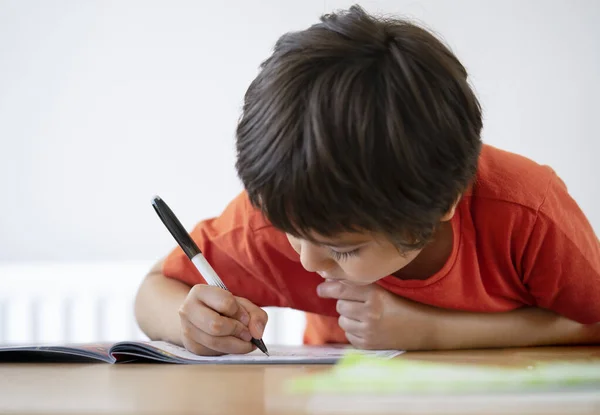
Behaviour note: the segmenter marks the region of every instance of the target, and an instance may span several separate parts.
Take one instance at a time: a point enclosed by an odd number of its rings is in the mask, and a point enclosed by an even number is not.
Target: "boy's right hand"
[[[266,312],[246,299],[240,297],[236,297],[230,292],[214,286],[201,284],[193,286],[179,311],[181,321],[182,343],[187,350],[198,355],[245,354],[257,348],[250,342],[252,337],[261,340],[268,318]]]

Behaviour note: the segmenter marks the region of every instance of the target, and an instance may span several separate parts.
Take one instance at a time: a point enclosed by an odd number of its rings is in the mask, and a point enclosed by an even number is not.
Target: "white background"
[[[0,0],[0,263],[22,264],[33,260],[45,263],[155,261],[175,245],[149,205],[153,194],[162,195],[189,229],[201,219],[218,214],[241,189],[234,170],[234,132],[245,90],[281,33],[314,24],[322,13],[350,6],[351,2],[327,0],[131,1],[48,1]],[[594,0],[532,1],[411,1],[363,1],[367,11],[401,14],[419,20],[441,35],[466,66],[485,112],[484,141],[554,167],[599,233],[600,229],[600,190],[597,160],[600,148],[600,2]],[[143,275],[129,275],[135,285]]]
[[[0,261],[24,261],[33,258],[51,261],[157,259],[174,245],[149,204],[153,194],[161,194],[188,228],[207,216],[217,215],[241,188],[234,171],[234,132],[245,90],[281,33],[305,27],[316,21],[324,11],[352,5],[348,2],[307,0],[287,1],[46,1],[0,0]],[[403,1],[364,1],[366,10],[405,14],[416,17],[441,34],[469,70],[485,111],[484,141],[554,166],[595,226],[600,231],[600,188],[596,163],[600,148],[600,1]]]

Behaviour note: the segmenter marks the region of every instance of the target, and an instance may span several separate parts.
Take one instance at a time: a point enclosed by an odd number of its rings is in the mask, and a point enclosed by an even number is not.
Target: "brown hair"
[[[480,135],[482,124],[480,104],[468,84],[466,70],[449,49],[425,29],[402,19],[372,17],[356,5],[348,10],[322,16],[320,22],[303,31],[284,34],[277,42],[273,53],[261,66],[261,70],[246,92],[242,115],[237,128],[237,171],[253,205],[259,208],[277,229],[306,239],[311,231],[328,238],[342,232],[368,231],[383,234],[403,250],[420,248],[430,240],[441,218],[460,196],[474,176],[481,147]]]

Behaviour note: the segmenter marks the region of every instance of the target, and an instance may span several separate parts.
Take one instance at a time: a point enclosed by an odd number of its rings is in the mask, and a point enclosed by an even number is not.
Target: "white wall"
[[[43,260],[93,260],[154,259],[170,250],[174,243],[150,206],[150,198],[158,192],[190,228],[198,219],[217,214],[241,188],[235,175],[233,135],[245,89],[256,73],[259,63],[267,57],[277,37],[286,30],[303,28],[323,12],[323,1],[281,2],[277,0],[224,2],[176,1],[0,1],[0,188],[3,194],[0,204],[0,260],[17,261],[36,257]]]
[[[103,261],[99,262],[72,262],[0,263],[0,344],[113,342],[128,340],[147,340],[134,319],[134,295],[139,284],[139,276],[143,276],[151,265],[149,261]],[[304,313],[290,309],[266,308],[269,318],[263,338],[266,344],[301,344],[305,322]]]
[[[159,193],[174,209],[188,228],[204,217],[216,215],[240,189],[234,170],[233,134],[245,88],[281,33],[310,25],[322,12],[352,4],[335,0],[186,1],[38,1],[0,0],[0,257],[0,261],[26,261],[33,257],[46,261],[155,260],[175,245],[149,205],[151,196]],[[529,1],[386,1],[363,1],[367,10],[409,14],[441,33],[467,66],[486,112],[485,141],[554,166],[593,223],[600,233],[600,187],[597,183],[600,128],[598,123],[600,88],[600,1]]]

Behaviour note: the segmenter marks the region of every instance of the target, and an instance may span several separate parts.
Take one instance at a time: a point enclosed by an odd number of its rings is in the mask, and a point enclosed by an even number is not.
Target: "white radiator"
[[[105,262],[98,263],[0,263],[0,344],[27,343],[70,343],[103,341],[112,342],[126,340],[143,340],[147,337],[140,331],[135,321],[133,310],[134,298],[139,284],[153,263],[143,262]],[[303,313],[287,309],[266,308],[270,318],[264,338],[266,344],[301,344],[305,322]]]

